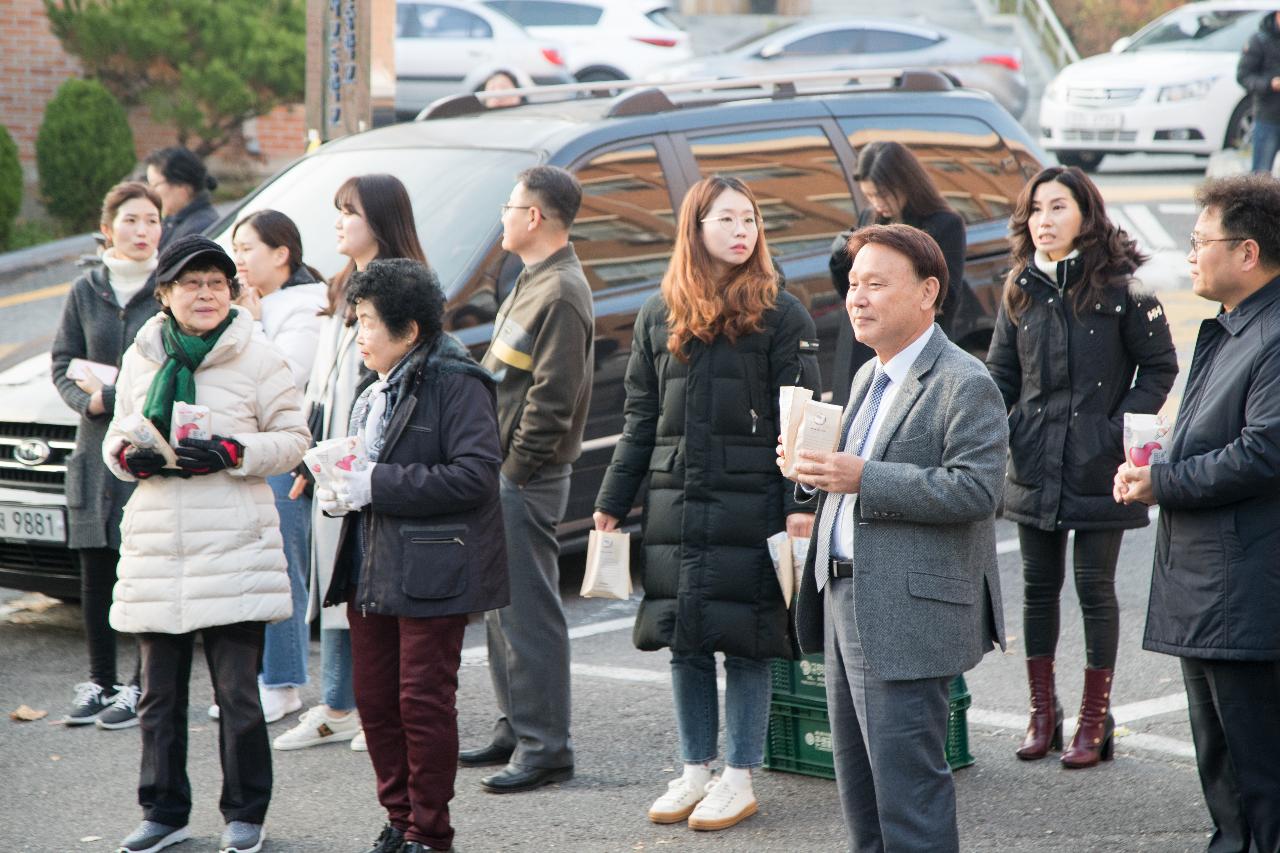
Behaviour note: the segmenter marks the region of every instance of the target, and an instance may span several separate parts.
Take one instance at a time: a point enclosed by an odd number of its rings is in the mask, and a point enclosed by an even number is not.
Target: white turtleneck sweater
[[[154,254],[144,261],[135,261],[120,255],[113,246],[104,252],[102,259],[109,272],[108,279],[117,301],[121,307],[127,306],[129,302],[145,285],[150,274],[156,269],[158,262],[158,255]]]
[[[1058,279],[1057,274],[1058,267],[1061,262],[1079,256],[1079,250],[1073,248],[1069,254],[1063,257],[1061,261],[1054,261],[1042,250],[1036,249],[1034,255],[1034,264],[1053,281],[1057,283]]]

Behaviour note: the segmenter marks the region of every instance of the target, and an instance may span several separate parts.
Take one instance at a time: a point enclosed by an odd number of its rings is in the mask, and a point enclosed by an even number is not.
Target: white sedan
[[[1065,164],[1093,170],[1107,153],[1169,153],[1207,155],[1224,148],[1237,148],[1249,143],[1252,125],[1252,100],[1236,81],[1236,68],[1246,42],[1257,29],[1262,18],[1276,8],[1275,0],[1212,0],[1187,4],[1152,21],[1133,36],[1118,40],[1110,53],[1084,59],[1063,69],[1046,89],[1041,102],[1040,119],[1043,146]]]

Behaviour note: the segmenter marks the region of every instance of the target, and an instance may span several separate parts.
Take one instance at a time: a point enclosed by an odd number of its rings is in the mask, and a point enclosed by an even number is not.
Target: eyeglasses
[[[1199,251],[1205,244],[1219,242],[1239,242],[1249,238],[1235,238],[1210,238],[1206,239],[1196,237],[1194,234],[1189,237],[1190,249],[1190,253],[1194,255],[1198,255]]]
[[[532,209],[536,206],[530,205],[519,205],[505,204],[505,203],[500,206],[501,215],[505,215],[510,209]]]
[[[743,229],[747,231],[753,231],[757,230],[759,226],[757,220],[754,216],[748,216],[741,219],[731,216],[725,216],[702,218],[700,222],[717,226],[727,232],[732,232],[736,230],[736,226],[740,223]]]
[[[196,294],[203,288],[207,288],[211,293],[220,294],[227,293],[230,289],[230,282],[224,278],[217,280],[191,279],[180,280],[174,283],[174,287],[187,294]]]

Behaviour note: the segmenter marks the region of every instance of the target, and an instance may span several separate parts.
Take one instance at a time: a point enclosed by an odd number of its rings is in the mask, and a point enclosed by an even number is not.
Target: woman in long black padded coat
[[[790,656],[788,613],[764,540],[785,528],[794,535],[808,536],[813,516],[798,505],[776,465],[779,387],[799,384],[818,390],[813,321],[799,301],[779,288],[760,225],[759,208],[745,185],[733,178],[710,177],[693,186],[681,206],[676,247],[660,293],[647,300],[637,318],[626,382],[625,428],[596,501],[596,528],[611,530],[628,514],[645,479],[650,480],[644,520],[644,594],[633,638],[642,651],[670,647],[677,725],[685,771],[651,807],[649,818],[661,824],[688,820],[697,829],[725,829],[756,812],[750,772],[762,764],[770,694],[770,658]],[[718,731],[715,651],[725,654],[726,771],[714,780],[709,765],[717,756]]]

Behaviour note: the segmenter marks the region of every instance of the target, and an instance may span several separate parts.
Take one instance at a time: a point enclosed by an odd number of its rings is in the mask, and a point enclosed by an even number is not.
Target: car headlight
[[[1203,98],[1208,95],[1217,78],[1212,77],[1180,84],[1162,87],[1159,91],[1157,98],[1157,102],[1175,102]]]
[[[1062,101],[1065,93],[1065,86],[1059,79],[1055,78],[1044,90],[1043,99],[1056,102]]]

